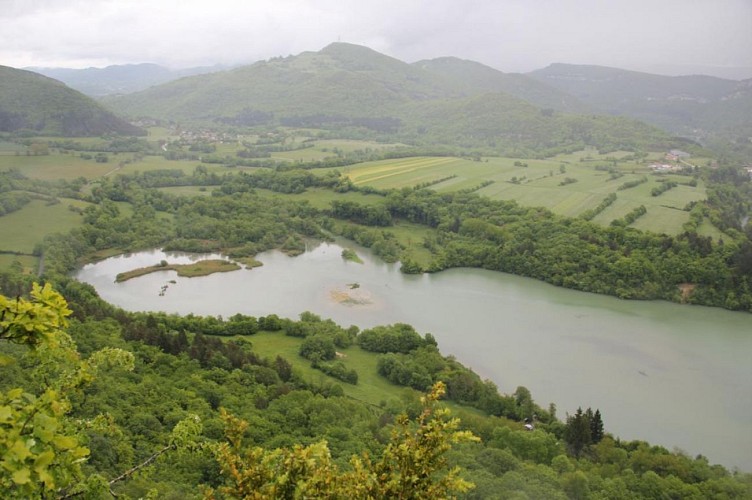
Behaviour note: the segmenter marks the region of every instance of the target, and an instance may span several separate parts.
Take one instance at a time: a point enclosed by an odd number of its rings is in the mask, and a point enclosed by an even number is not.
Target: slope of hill
[[[307,52],[285,58],[277,58],[224,72],[186,78],[131,95],[107,99],[116,109],[134,116],[146,115],[179,120],[211,120],[218,118],[230,119],[249,109],[282,117],[303,117],[316,115],[331,117],[377,116],[392,113],[402,104],[415,100],[450,96],[451,92],[434,83],[429,75],[405,63],[363,47],[337,42],[318,52]]]
[[[264,61],[230,71],[186,78],[130,95],[109,98],[105,101],[122,113],[134,117],[148,117],[198,123],[226,123],[238,125],[277,125],[366,130],[370,134],[386,134],[390,139],[419,144],[444,144],[509,152],[511,147],[519,146],[529,154],[536,148],[558,150],[589,145],[605,147],[615,144],[645,145],[644,138],[663,143],[668,137],[658,130],[618,120],[561,114],[553,109],[585,110],[585,106],[557,91],[521,75],[509,76],[476,63],[453,60],[411,65],[364,47],[336,42],[320,51]],[[548,109],[540,108],[518,97],[522,96]]]
[[[87,68],[83,69],[61,68],[39,68],[31,67],[26,69],[63,82],[70,87],[92,97],[99,97],[107,95],[133,93],[160,84],[188,76],[213,72],[221,70],[221,67],[201,67],[176,70],[172,70],[155,64],[144,63],[140,64],[114,65],[103,68]]]
[[[668,136],[653,127],[637,121],[619,117],[554,113],[539,108],[503,93],[490,93],[460,99],[442,100],[410,105],[404,119],[404,131],[413,134],[409,137],[415,142],[452,144],[466,148],[489,147],[505,156],[522,157],[547,157],[562,151],[582,149],[587,145],[594,145],[604,151],[643,149],[663,149],[671,142]]]
[[[545,68],[529,73],[531,77],[572,95],[599,110],[613,114],[632,117],[660,127],[675,134],[705,142],[737,142],[740,135],[744,136],[742,143],[748,142],[752,131],[752,85],[749,80],[740,82],[713,77],[699,75],[670,77],[598,66],[553,64]]]
[[[523,74],[505,73],[477,62],[451,57],[443,57],[430,60],[425,60],[414,63],[415,66],[440,76],[463,91],[468,94],[474,94],[494,92],[501,92],[509,94],[542,108],[548,108],[563,112],[582,113],[593,112],[592,108],[571,95]]]
[[[0,132],[13,132],[25,129],[42,134],[66,136],[92,136],[113,133],[128,135],[142,135],[143,131],[118,117],[93,100],[55,80],[32,72],[8,67],[0,66]]]

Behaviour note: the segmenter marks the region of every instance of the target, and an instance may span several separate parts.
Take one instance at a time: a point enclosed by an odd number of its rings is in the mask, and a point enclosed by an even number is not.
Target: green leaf
[[[0,366],[7,366],[12,364],[15,363],[15,359],[11,357],[1,354],[0,355]]]
[[[12,410],[10,406],[0,406],[0,423],[5,423],[11,421],[12,417]]]
[[[53,440],[58,426],[58,421],[54,418],[41,413],[34,416],[34,436],[40,439],[42,442],[47,443]]]
[[[30,480],[30,472],[29,468],[24,467],[24,468],[18,470],[13,473],[12,478],[13,482],[19,485],[27,484]]]
[[[50,463],[54,460],[55,454],[52,450],[48,450],[39,454],[34,463],[34,468],[37,473],[41,474],[44,469],[48,467]]]
[[[31,453],[24,442],[19,439],[9,448],[8,453],[9,456],[14,458],[21,462],[31,455]]]
[[[48,489],[53,489],[55,484],[53,476],[46,470],[38,471],[37,472],[40,481],[45,484]]]
[[[76,447],[78,443],[75,437],[69,436],[56,436],[53,442],[57,448],[63,450],[67,450]]]
[[[7,399],[10,400],[18,399],[23,393],[23,389],[19,388],[15,388],[10,390],[9,390],[7,394]]]

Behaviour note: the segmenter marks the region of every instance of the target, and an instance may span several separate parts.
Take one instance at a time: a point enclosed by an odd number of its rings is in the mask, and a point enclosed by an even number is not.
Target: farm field
[[[21,264],[21,269],[24,274],[35,274],[38,268],[39,260],[37,257],[28,255],[0,254],[0,270],[4,270],[9,269],[17,262]]]
[[[304,193],[292,194],[280,193],[265,189],[254,189],[258,196],[272,198],[279,197],[297,201],[308,201],[314,208],[321,209],[329,209],[333,200],[346,201],[351,201],[367,205],[385,204],[385,200],[382,196],[371,194],[366,194],[355,192],[338,193],[327,189],[315,188],[309,188]]]
[[[313,141],[313,146],[298,150],[272,153],[272,157],[276,159],[282,159],[292,161],[316,161],[331,157],[336,156],[337,152],[346,153],[350,153],[355,151],[393,149],[405,146],[398,143],[382,143],[371,141],[336,139],[325,139]]]
[[[86,160],[74,154],[54,154],[40,156],[12,155],[0,155],[0,170],[6,170],[13,169],[18,171],[24,176],[32,179],[49,180],[65,179],[70,180],[82,177],[90,179],[102,176],[117,166],[117,164],[107,163],[97,163],[93,160]]]
[[[587,210],[595,207],[610,193],[617,193],[617,201],[596,217],[594,222],[605,225],[644,204],[649,213],[635,222],[634,227],[646,230],[676,234],[689,219],[689,213],[684,210],[688,203],[705,199],[705,187],[701,181],[694,187],[686,185],[692,177],[674,174],[656,175],[643,163],[638,164],[633,160],[620,160],[618,153],[600,157],[594,152],[581,152],[544,160],[521,160],[510,158],[489,158],[478,161],[453,157],[416,157],[368,162],[339,169],[358,186],[366,185],[383,189],[410,187],[431,182],[430,188],[439,192],[474,190],[480,195],[499,200],[514,200],[524,206],[542,206],[562,215],[575,217]],[[675,181],[681,185],[658,196],[651,196],[652,189],[660,185],[663,180]],[[617,190],[623,183],[647,178],[647,182],[629,189]],[[483,181],[494,181],[489,185],[481,187]]]
[[[190,176],[196,167],[202,163],[198,161],[180,161],[168,160],[161,156],[145,156],[140,159],[127,164],[112,173],[132,174],[138,172],[167,169],[172,170],[180,170]],[[207,169],[211,171],[226,168],[219,165],[206,165]],[[113,164],[111,168],[118,167],[118,159],[116,155],[109,162]],[[122,159],[129,158],[133,155],[130,154]]]
[[[174,187],[168,187],[158,188],[158,190],[163,192],[177,196],[207,196],[211,195],[212,190],[217,188],[214,186],[176,186]]]
[[[81,201],[69,199],[61,199],[59,204],[49,205],[44,200],[34,200],[19,210],[0,217],[0,233],[3,237],[0,243],[0,250],[19,252],[30,254],[37,243],[41,242],[44,237],[49,234],[66,232],[81,224],[81,215],[69,209],[71,205],[78,208],[84,208],[90,204]]]
[[[19,171],[23,175],[31,179],[48,180],[70,180],[82,177],[89,179],[94,179],[105,176],[120,174],[131,174],[145,171],[166,169],[173,170],[180,170],[190,175],[201,162],[197,161],[176,161],[168,160],[161,156],[146,156],[133,162],[133,153],[108,154],[108,162],[98,163],[92,159],[88,160],[82,158],[77,154],[62,154],[54,152],[48,155],[31,156],[21,155],[0,154],[0,171],[12,169]],[[204,164],[208,172],[224,172],[228,171],[227,167],[217,164]],[[120,162],[129,161],[121,166]]]

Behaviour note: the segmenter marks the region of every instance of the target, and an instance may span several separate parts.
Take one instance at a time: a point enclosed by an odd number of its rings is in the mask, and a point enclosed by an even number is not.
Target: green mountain
[[[531,77],[574,96],[602,112],[635,118],[660,127],[672,133],[703,142],[721,142],[728,146],[729,141],[747,143],[752,135],[752,81],[748,80],[740,82],[702,75],[682,76],[663,76],[598,66],[553,64],[545,68],[529,73]]]
[[[147,116],[177,120],[213,120],[217,118],[232,119],[246,110],[274,114],[279,117],[304,117],[316,115],[331,117],[343,116],[354,117],[378,116],[396,112],[400,106],[412,101],[450,96],[451,92],[435,82],[432,76],[405,63],[360,46],[335,43],[318,52],[307,52],[285,58],[277,58],[228,71],[185,78],[131,95],[106,99],[119,111],[135,116]]]
[[[477,62],[451,57],[444,57],[435,59],[416,62],[415,66],[440,76],[468,95],[500,92],[509,94],[541,108],[548,108],[563,112],[578,113],[593,112],[592,108],[571,95],[523,74],[505,73]]]
[[[409,64],[357,45],[334,43],[318,52],[305,52],[295,56],[274,59],[229,71],[185,78],[130,95],[109,98],[105,101],[121,113],[134,117],[147,117],[197,123],[225,123],[239,125],[284,125],[336,129],[353,134],[373,134],[418,145],[444,144],[503,152],[524,151],[526,155],[541,154],[541,150],[557,151],[591,145],[608,148],[617,145],[644,146],[647,138],[651,144],[668,142],[667,135],[655,129],[613,118],[565,114],[558,110],[582,111],[588,108],[576,100],[522,75],[506,75],[476,63],[451,59]]]
[[[35,73],[10,67],[0,66],[0,132],[14,132],[26,129],[40,134],[64,136],[94,136],[110,133],[129,135],[142,135],[143,130],[130,124],[112,113],[93,100],[55,80]]]

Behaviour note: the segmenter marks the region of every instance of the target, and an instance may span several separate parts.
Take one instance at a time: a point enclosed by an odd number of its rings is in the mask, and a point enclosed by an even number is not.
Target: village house
[[[681,150],[673,149],[666,153],[665,158],[670,161],[677,161],[681,159],[685,159],[690,157],[690,154]]]
[[[654,163],[649,166],[655,172],[673,172],[682,170],[682,167],[675,165],[658,163]]]

